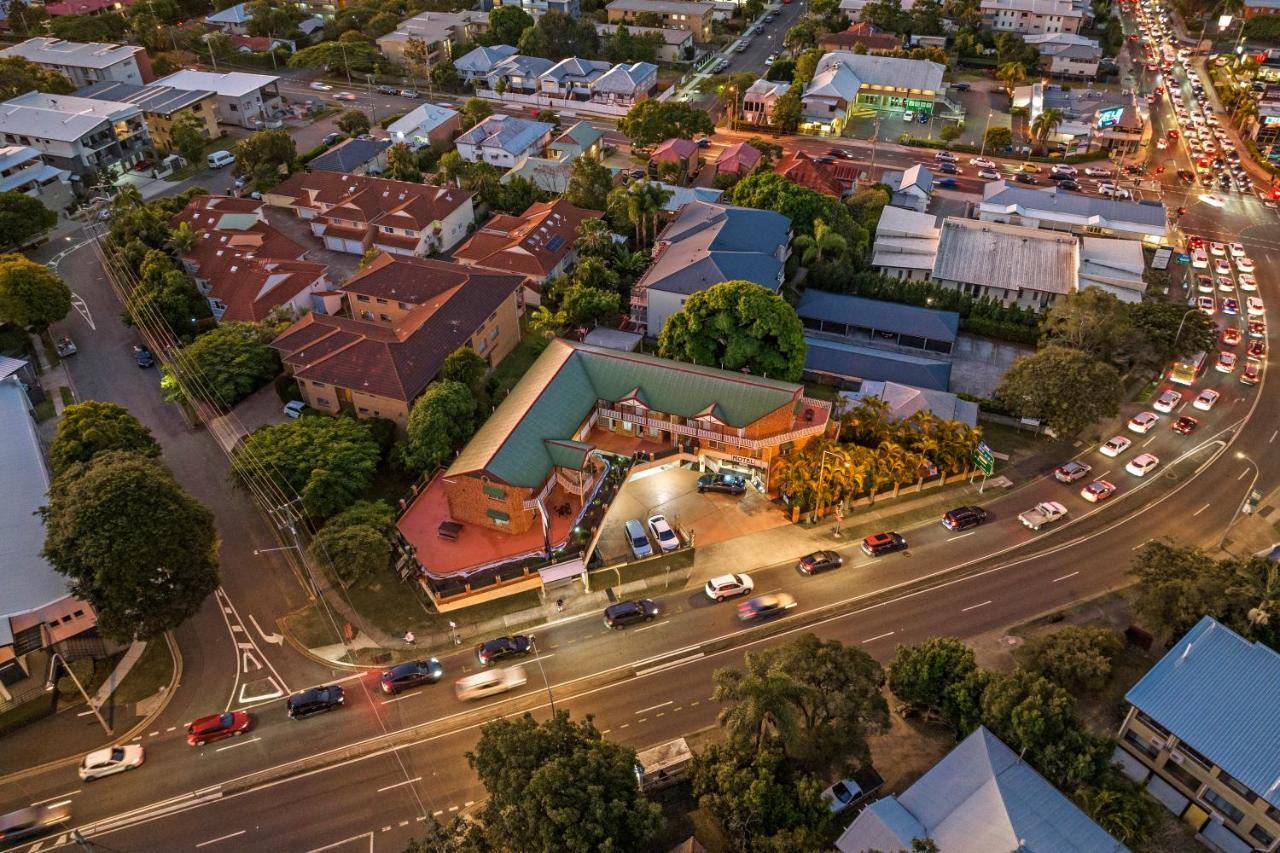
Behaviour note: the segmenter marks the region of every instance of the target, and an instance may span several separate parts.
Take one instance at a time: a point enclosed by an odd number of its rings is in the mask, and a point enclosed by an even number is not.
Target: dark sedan
[[[942,524],[949,530],[963,530],[978,526],[987,520],[988,514],[983,508],[976,506],[963,506],[952,509],[945,513],[942,519]]]
[[[290,696],[287,702],[287,714],[290,719],[300,719],[331,710],[343,704],[344,700],[344,692],[342,687],[337,685],[326,685],[302,691]]]
[[[516,635],[497,638],[477,645],[475,653],[478,661],[482,666],[488,666],[496,662],[507,658],[528,655],[532,650],[533,637],[525,635]]]
[[[655,602],[650,599],[641,599],[632,601],[618,603],[607,608],[604,613],[604,622],[609,628],[620,629],[629,625],[653,620],[659,615],[659,609]]]
[[[443,667],[437,659],[433,659],[403,663],[384,671],[380,677],[381,690],[388,694],[396,694],[404,690],[426,684],[437,683],[445,673]]]
[[[840,567],[843,563],[843,559],[838,553],[828,550],[822,550],[804,556],[797,562],[797,570],[806,575],[811,575]]]
[[[746,481],[743,476],[734,474],[718,473],[714,474],[706,474],[699,477],[697,481],[697,492],[716,491],[736,495],[740,495],[746,492]]]

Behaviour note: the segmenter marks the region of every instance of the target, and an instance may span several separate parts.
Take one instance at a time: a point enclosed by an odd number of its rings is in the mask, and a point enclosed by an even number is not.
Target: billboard
[[[1114,106],[1098,111],[1097,116],[1097,128],[1102,129],[1112,127],[1119,123],[1124,110],[1124,106]]]

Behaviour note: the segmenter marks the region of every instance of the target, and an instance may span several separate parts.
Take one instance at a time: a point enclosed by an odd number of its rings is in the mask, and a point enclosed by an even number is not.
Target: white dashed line
[[[892,636],[897,632],[892,631],[865,639],[861,642],[868,643],[887,638],[888,637]]]
[[[1053,579],[1052,583],[1057,583],[1075,576],[1079,575],[1080,571],[1076,571],[1065,575],[1061,576],[1057,578]]]
[[[415,778],[403,781],[377,789],[378,794],[379,793],[399,787],[412,784],[421,780],[422,777],[415,777]]]
[[[671,699],[669,701],[641,709],[634,712],[637,715],[675,704]]]
[[[991,604],[993,600],[988,600],[981,603],[973,605],[963,608],[961,612],[966,612]]]
[[[1199,515],[1211,506],[1211,504],[1207,503],[1199,509],[1193,513],[1193,517]]]

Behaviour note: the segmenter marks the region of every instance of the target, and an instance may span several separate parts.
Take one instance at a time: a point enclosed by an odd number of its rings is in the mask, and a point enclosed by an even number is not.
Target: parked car
[[[79,778],[83,781],[90,782],[103,777],[131,770],[142,765],[145,759],[144,746],[129,744],[96,750],[86,755],[80,764],[78,771]]]
[[[637,559],[653,556],[653,550],[642,525],[637,519],[629,519],[624,524],[624,532],[633,555]]]
[[[947,511],[942,518],[941,522],[949,531],[963,530],[978,526],[987,521],[988,513],[983,508],[976,506],[961,506]]]
[[[287,714],[290,719],[301,719],[332,710],[342,705],[344,701],[344,691],[342,687],[337,685],[325,685],[301,691],[291,695],[287,701]]]
[[[655,602],[650,599],[642,599],[617,603],[606,608],[603,618],[606,626],[612,629],[620,629],[628,625],[650,621],[656,618],[659,613],[659,609]]]
[[[665,552],[678,549],[680,545],[678,536],[668,523],[663,515],[659,514],[649,517],[648,522],[649,528],[658,543],[661,550]]]
[[[306,402],[299,400],[292,400],[285,404],[283,408],[283,414],[287,417],[293,419],[300,417],[303,412],[307,407]]]
[[[797,564],[797,570],[806,575],[812,575],[840,567],[843,563],[843,559],[837,552],[829,550],[821,550],[801,557]]]
[[[861,547],[864,553],[870,556],[878,556],[907,549],[908,545],[906,538],[895,532],[881,532],[864,538]]]
[[[417,91],[410,89],[404,89],[399,92],[400,96],[407,99],[415,99],[419,97],[419,93]]]
[[[737,474],[717,473],[713,474],[704,474],[697,479],[697,489],[700,494],[709,491],[722,492],[735,495],[740,495],[745,493],[747,485],[745,477]]]
[[[1043,526],[1065,517],[1068,513],[1067,508],[1059,502],[1053,501],[1046,501],[1038,504],[1030,510],[1025,511],[1018,516],[1020,522],[1025,526],[1033,530],[1038,530]]]
[[[343,134],[334,132],[326,135],[322,141],[325,146],[332,146],[343,139]]]
[[[154,357],[148,348],[142,345],[135,345],[133,348],[134,359],[138,367],[144,369],[153,367],[155,363]]]
[[[744,574],[731,574],[710,578],[703,589],[708,597],[718,602],[730,597],[752,593],[754,586],[751,576]]]
[[[62,336],[57,339],[55,348],[59,357],[66,358],[74,354],[78,351],[76,345],[70,337]]]
[[[738,604],[737,616],[740,621],[754,621],[775,617],[794,607],[798,604],[791,595],[783,592],[777,592],[763,595]]]
[[[1083,462],[1073,460],[1054,469],[1054,475],[1055,479],[1062,483],[1070,484],[1082,479],[1092,471],[1091,466]]]
[[[252,718],[249,713],[242,711],[234,711],[198,718],[186,727],[188,745],[197,746],[231,737],[240,736],[252,726]]]
[[[481,666],[490,666],[496,662],[510,657],[521,656],[527,656],[533,649],[533,637],[529,635],[513,635],[500,637],[478,644],[475,650],[477,660]]]
[[[384,693],[393,695],[405,690],[425,684],[434,684],[443,677],[444,668],[436,658],[414,661],[398,664],[382,672],[380,676],[380,687]]]
[[[884,780],[871,768],[867,767],[857,771],[852,779],[843,779],[836,782],[820,794],[832,814],[840,814],[865,802],[879,790]]]
[[[524,667],[518,666],[482,671],[458,680],[455,685],[455,696],[462,701],[468,701],[483,698],[516,689],[528,682]]]

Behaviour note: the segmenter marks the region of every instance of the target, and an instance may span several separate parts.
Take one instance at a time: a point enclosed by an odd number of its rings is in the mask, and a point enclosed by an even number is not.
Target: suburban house
[[[1070,33],[1078,32],[1089,15],[1088,4],[1077,0],[981,0],[980,7],[984,26],[996,32],[1009,32],[1025,35],[1065,32]]]
[[[425,103],[415,108],[387,126],[386,130],[392,142],[406,144],[415,149],[427,146],[443,149],[449,145],[453,138],[461,129],[461,117],[458,111],[433,104]]]
[[[48,210],[56,212],[62,211],[74,202],[74,194],[69,181],[70,173],[44,162],[38,151],[29,146],[15,145],[0,146],[0,192],[19,192],[40,200]]]
[[[471,193],[447,186],[442,187],[333,172],[296,173],[263,195],[268,205],[292,209],[298,217],[311,223],[311,230],[329,250],[360,255],[371,247],[397,255],[420,255],[448,251],[464,239],[475,218]]]
[[[818,37],[816,46],[825,51],[851,51],[860,45],[869,52],[875,50],[893,50],[901,47],[902,42],[899,37],[891,33],[883,32],[869,23],[859,21],[850,25],[845,31],[834,33],[827,33]],[[857,16],[851,14],[851,19]]]
[[[524,304],[540,305],[541,287],[551,279],[567,272],[577,258],[574,245],[579,227],[584,220],[602,218],[602,213],[576,207],[560,197],[552,201],[536,203],[518,216],[497,213],[452,253],[454,260],[464,265],[523,275],[525,287]]]
[[[119,12],[134,5],[135,0],[64,0],[64,2],[50,3],[45,4],[44,11],[51,17],[92,16],[109,12]]]
[[[724,194],[724,191],[713,187],[679,186],[658,181],[650,182],[669,195],[661,208],[664,213],[675,215],[685,205],[693,202],[718,203]]]
[[[1083,237],[1081,240],[1077,288],[1081,290],[1094,287],[1112,294],[1124,302],[1133,303],[1141,302],[1146,289],[1144,274],[1146,268],[1143,245],[1140,241]]]
[[[527,156],[522,158],[500,178],[500,183],[507,184],[517,177],[530,181],[542,191],[558,195],[566,191],[571,178],[572,162],[548,157]]]
[[[797,148],[775,164],[774,171],[798,185],[826,195],[841,198],[854,188],[860,167],[854,161],[840,160],[833,162],[821,162],[816,158]]]
[[[1246,20],[1262,15],[1273,15],[1280,14],[1280,3],[1276,0],[1244,0],[1242,11],[1243,16]]]
[[[882,301],[807,288],[795,309],[804,327],[807,349],[805,373],[809,378],[843,387],[856,387],[868,381],[888,381],[932,391],[949,391],[952,367],[951,357],[958,336],[959,316],[956,312]]]
[[[1099,826],[984,726],[979,727],[901,794],[878,799],[863,809],[835,843],[840,853],[860,853],[867,850],[911,850],[914,839],[929,839],[945,853],[993,853],[997,851],[1056,851],[1060,853],[1127,853],[1127,848]]]
[[[890,188],[892,194],[890,205],[921,212],[926,210],[931,200],[934,183],[934,175],[925,165],[917,164],[903,171],[893,170],[884,172],[881,181]]]
[[[597,24],[596,31],[602,37],[611,37],[620,26],[626,26],[629,33],[634,36],[655,35],[660,39],[654,57],[661,62],[674,63],[682,63],[692,61],[695,52],[693,32],[683,29],[637,26],[622,24]]]
[[[493,0],[493,6],[514,6],[523,10],[536,20],[548,11],[558,12],[572,18],[580,17],[580,5],[579,0]]]
[[[791,237],[790,219],[776,212],[702,202],[693,202],[684,206],[658,236],[653,251],[654,262],[633,287],[631,298],[631,320],[637,331],[656,338],[671,315],[679,311],[688,297],[725,281],[746,280],[754,282],[776,294],[782,286]]]
[[[635,62],[614,65],[603,75],[597,79],[592,87],[590,100],[594,103],[605,104],[628,108],[651,94],[657,85],[657,66],[647,62]]]
[[[552,141],[547,147],[547,153],[550,158],[570,163],[582,155],[594,160],[601,160],[603,155],[603,132],[585,121],[579,121],[571,126]]]
[[[238,72],[219,73],[184,69],[157,81],[157,84],[185,91],[215,92],[219,123],[258,129],[278,121],[284,113],[276,76]]]
[[[688,139],[672,138],[664,141],[655,148],[648,161],[648,175],[653,178],[662,177],[677,184],[682,183],[698,173],[701,167],[699,155],[700,149],[694,141]],[[659,167],[663,164],[673,164],[676,170],[673,175],[668,175]]]
[[[935,103],[944,93],[944,66],[931,61],[837,51],[825,55],[819,60],[812,80],[807,84],[802,99],[802,126],[823,134],[839,135],[849,115],[861,113],[930,114],[935,110]]]
[[[127,170],[144,157],[151,144],[142,110],[134,104],[76,97],[69,95],[52,95],[33,91],[0,103],[0,134],[5,144],[27,146],[36,149],[46,162],[89,184],[95,183],[99,169]]]
[[[394,31],[377,38],[375,42],[380,51],[395,62],[406,64],[418,63],[428,69],[451,62],[453,49],[458,45],[474,43],[477,35],[488,31],[488,12],[465,10],[457,12],[424,12],[401,22]],[[419,57],[407,57],[409,46],[415,42],[422,44],[423,54]]]
[[[731,174],[743,177],[753,172],[763,159],[763,154],[760,150],[745,142],[740,142],[729,146],[722,150],[715,163],[717,174]]]
[[[496,93],[500,91],[504,94],[534,95],[540,90],[539,77],[555,65],[552,60],[518,54],[514,54],[500,61],[486,73],[477,76],[472,80],[484,79],[483,89]]]
[[[54,647],[64,656],[71,656],[70,640],[96,627],[96,614],[91,605],[69,594],[67,578],[56,571],[42,555],[46,533],[39,509],[47,504],[50,479],[36,417],[20,373],[27,366],[26,361],[0,357],[0,436],[4,446],[0,458],[0,482],[4,483],[6,498],[0,511],[0,554],[5,569],[0,574],[0,686],[0,711],[7,710],[8,700],[17,694],[19,685],[30,680],[29,686],[42,696],[50,662],[44,650]]]
[[[204,18],[204,22],[211,27],[229,35],[247,35],[247,25],[252,19],[252,14],[248,9],[248,2],[237,4],[211,14]]]
[[[171,224],[187,223],[196,235],[195,243],[180,256],[184,267],[208,301],[217,321],[262,321],[276,309],[285,309],[294,316],[322,308],[312,295],[330,289],[326,265],[306,260],[307,250],[270,225],[263,214],[262,203],[251,199],[208,195],[194,197],[186,207],[172,218]]]
[[[124,83],[142,86],[155,79],[145,47],[102,43],[80,43],[49,37],[36,37],[0,50],[0,57],[22,57],[48,70],[60,73],[78,88],[105,81]]]
[[[871,265],[877,272],[900,279],[911,280],[926,280],[930,277],[938,250],[940,231],[934,215],[894,206],[885,206],[876,228]]]
[[[716,6],[710,2],[696,2],[692,0],[613,0],[606,7],[609,24],[625,23],[629,26],[640,20],[658,20],[660,28],[685,30],[691,32],[696,42],[708,42],[712,34],[712,21]]]
[[[453,65],[462,82],[469,84],[477,78],[484,78],[501,62],[517,54],[516,48],[503,44],[477,47],[458,58],[454,60]]]
[[[456,138],[455,145],[458,154],[464,159],[471,162],[485,162],[499,167],[510,168],[523,157],[540,155],[549,143],[555,127],[551,124],[504,114],[496,114],[488,117]]]
[[[1245,639],[1211,617],[1205,616],[1125,695],[1129,710],[1119,730],[1115,759],[1147,792],[1198,833],[1196,838],[1211,848],[1229,853],[1276,849],[1280,833],[1280,731],[1275,724],[1276,700],[1280,700],[1280,654],[1260,642]]]
[[[387,151],[393,143],[390,139],[361,138],[357,137],[343,140],[328,150],[310,160],[305,167],[311,171],[324,171],[339,172],[354,175],[380,175],[387,167]]]
[[[989,297],[1006,304],[1042,311],[1062,296],[1075,291],[1079,264],[1079,243],[1074,235],[1044,231],[1032,228],[951,217],[943,221],[931,277],[936,282],[975,297]]]
[[[584,101],[591,99],[594,83],[612,67],[607,61],[582,59],[577,57],[569,57],[559,61],[538,78],[538,93],[556,98],[580,100]]]
[[[978,204],[975,213],[983,221],[998,222],[1073,233],[1079,235],[1111,237],[1140,240],[1151,247],[1165,243],[1169,235],[1168,216],[1164,203],[1156,201],[1121,201],[1055,189],[1046,191],[1023,187],[1011,182],[992,181],[985,185],[983,198]]]
[[[751,124],[761,125],[771,123],[774,104],[792,87],[790,81],[770,81],[758,78],[746,91],[743,103],[741,121]]]
[[[176,148],[171,135],[174,124],[182,117],[192,115],[199,123],[199,132],[207,139],[211,140],[221,135],[218,125],[216,94],[211,91],[193,90],[189,91],[156,84],[145,86],[116,82],[100,82],[76,91],[75,96],[101,100],[135,104],[140,107],[149,130],[152,142],[159,151],[174,152]]]
[[[473,269],[444,261],[382,254],[334,291],[324,295],[327,313],[311,312],[292,325],[271,343],[296,381],[305,402],[313,408],[333,414],[346,411],[360,416],[392,419],[402,431],[406,427],[411,404],[436,377],[449,354],[467,345],[494,366],[520,341],[518,294],[522,277]]]
[[[1098,41],[1070,32],[1056,32],[1025,36],[1025,43],[1037,48],[1040,55],[1039,68],[1051,76],[1074,77],[1092,79],[1096,76],[1099,63],[1102,57],[1102,50]]]

